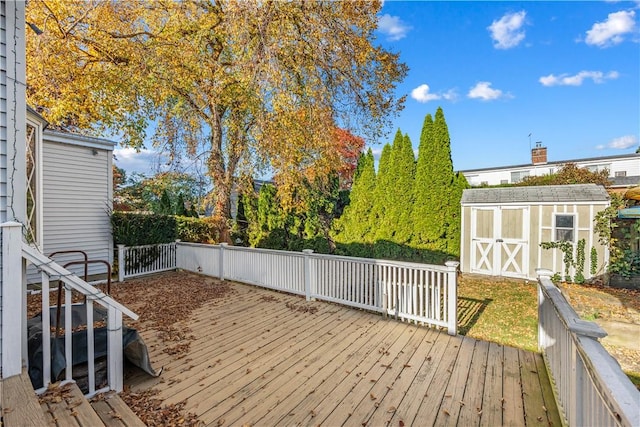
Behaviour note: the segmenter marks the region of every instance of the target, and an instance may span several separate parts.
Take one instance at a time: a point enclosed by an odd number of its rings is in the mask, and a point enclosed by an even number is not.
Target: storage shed
[[[536,268],[542,268],[566,275],[561,249],[543,249],[539,243],[567,241],[573,243],[574,259],[579,240],[584,239],[584,278],[591,277],[591,252],[593,247],[597,256],[596,274],[602,274],[608,259],[608,250],[598,242],[594,219],[597,213],[610,205],[610,198],[604,187],[595,184],[486,188],[465,189],[461,201],[462,212],[461,265],[462,272],[519,278],[536,279]],[[571,267],[568,275],[575,276],[575,267]]]

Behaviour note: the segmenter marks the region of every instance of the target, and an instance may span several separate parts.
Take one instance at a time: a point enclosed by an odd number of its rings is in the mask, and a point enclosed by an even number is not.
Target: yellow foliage
[[[143,0],[109,1],[30,0],[26,19],[44,31],[41,35],[28,32],[28,101],[53,124],[79,131],[120,132],[124,144],[141,147],[149,124],[155,122],[157,144],[186,147],[192,154],[205,139],[209,170],[216,192],[216,207],[221,216],[229,215],[229,194],[237,175],[256,165],[273,169],[282,185],[293,193],[303,177],[320,178],[339,168],[332,131],[336,125],[377,136],[390,122],[391,115],[401,109],[403,99],[393,99],[396,84],[406,75],[406,66],[399,62],[399,56],[373,44],[380,1],[249,1]]]

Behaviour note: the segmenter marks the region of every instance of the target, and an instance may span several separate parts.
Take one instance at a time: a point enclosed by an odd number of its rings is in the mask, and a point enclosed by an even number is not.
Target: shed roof
[[[463,204],[499,204],[522,203],[532,204],[541,203],[562,203],[585,202],[605,202],[609,200],[609,195],[603,186],[592,184],[576,184],[570,185],[531,186],[513,187],[480,188],[464,189],[461,202]]]

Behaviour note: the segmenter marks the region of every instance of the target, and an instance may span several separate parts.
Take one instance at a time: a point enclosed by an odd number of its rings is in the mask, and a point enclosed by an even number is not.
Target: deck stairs
[[[22,374],[4,379],[0,382],[0,397],[2,420],[0,424],[4,427],[25,426],[41,427],[46,426],[79,426],[142,427],[145,425],[122,400],[118,395],[112,392],[87,400],[75,383],[71,382],[51,389],[40,397],[36,394],[27,373],[24,370]]]

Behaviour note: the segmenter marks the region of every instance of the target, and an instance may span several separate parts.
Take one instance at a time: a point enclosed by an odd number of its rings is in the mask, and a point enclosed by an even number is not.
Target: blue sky
[[[408,135],[417,149],[424,116],[443,107],[451,138],[452,159],[456,170],[530,163],[530,144],[540,140],[548,149],[549,161],[634,153],[640,141],[640,2],[425,2],[385,1],[381,14],[378,34],[381,45],[399,53],[411,70],[398,92],[408,95],[405,109],[394,123]],[[374,151],[381,152],[381,145],[373,145]]]
[[[454,169],[459,170],[530,163],[530,145],[540,140],[548,149],[548,156],[551,161],[634,153],[640,141],[640,2],[501,2],[390,1],[386,0],[379,17],[378,42],[386,48],[399,53],[410,69],[407,77],[398,87],[397,96],[408,95],[405,108],[394,122],[394,127],[388,138],[390,142],[397,128],[408,134],[416,150],[424,117],[442,106],[449,129]],[[117,165],[129,171],[151,172],[153,164],[157,164],[158,154],[149,149],[135,155],[131,150],[116,150]],[[378,155],[384,140],[370,145]]]

